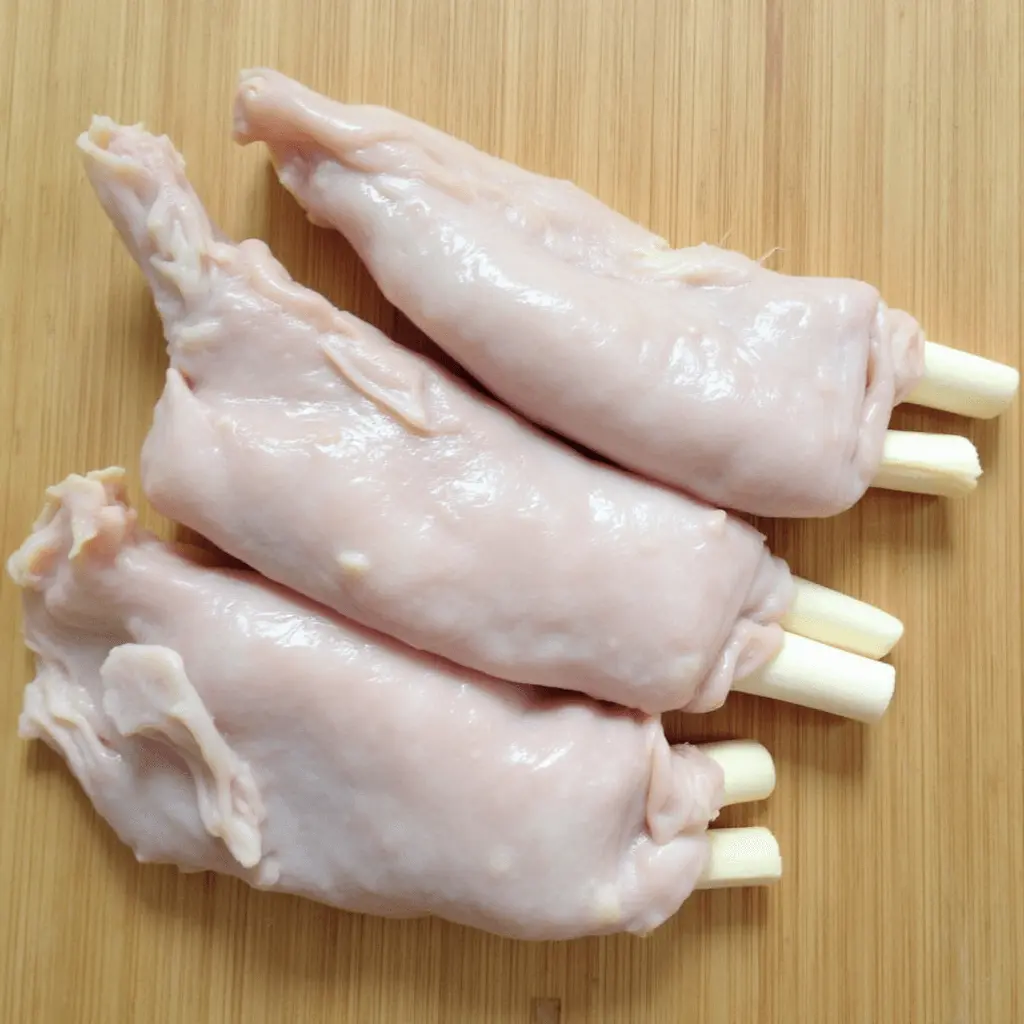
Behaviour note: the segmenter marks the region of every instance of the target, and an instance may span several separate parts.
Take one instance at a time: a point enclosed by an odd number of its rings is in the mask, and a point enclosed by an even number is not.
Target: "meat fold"
[[[318,225],[333,226],[348,238],[388,299],[491,391],[530,419],[623,465],[722,507],[768,516],[826,516],[846,510],[860,498],[878,470],[892,407],[909,393],[923,372],[923,336],[912,316],[886,307],[875,288],[860,281],[781,275],[742,255],[705,244],[672,251],[665,240],[623,217],[574,185],[534,174],[389,109],[336,103],[270,69],[244,71],[235,100],[235,138],[267,143],[280,179]]]
[[[249,571],[210,568],[138,528],[125,496],[122,471],[115,468],[67,478],[49,490],[45,509],[7,569],[23,591],[25,640],[36,656],[36,675],[25,689],[20,735],[44,740],[62,756],[95,807],[139,859],[238,876],[256,888],[294,893],[351,911],[397,917],[430,914],[513,937],[547,940],[618,931],[647,932],[659,925],[687,898],[707,862],[706,828],[723,800],[722,769],[693,746],[669,746],[658,719],[579,696],[500,682],[411,649],[342,619]]]
[[[669,709],[708,710],[722,703],[733,679],[751,672],[776,654],[792,586],[787,566],[766,551],[762,535],[727,514],[578,455],[370,326],[293,281],[260,240],[230,244],[215,230],[185,177],[184,162],[167,139],[99,118],[79,140],[91,182],[152,288],[168,342],[170,370],[141,459],[145,493],[161,513],[196,530],[253,568],[357,622],[500,679],[576,690],[654,713]]]

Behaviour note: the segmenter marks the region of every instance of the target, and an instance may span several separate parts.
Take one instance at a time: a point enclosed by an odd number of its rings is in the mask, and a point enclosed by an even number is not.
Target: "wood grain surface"
[[[134,472],[165,367],[161,335],[147,291],[86,183],[73,142],[95,111],[168,132],[186,155],[195,185],[227,233],[265,238],[297,278],[408,342],[418,337],[385,303],[340,238],[309,226],[269,174],[264,152],[231,144],[229,100],[240,67],[269,63],[343,99],[388,103],[534,169],[570,178],[680,244],[722,240],[783,270],[863,277],[922,320],[931,337],[1020,365],[1022,319],[1024,14],[1016,0],[97,0],[0,0],[0,144],[3,148],[0,255],[0,533],[5,557],[26,535],[46,487],[66,474],[118,462]],[[1022,666],[1021,404],[989,425],[899,409],[896,425],[967,432],[978,443],[986,472],[978,493],[961,503],[873,493],[854,511],[831,521],[765,524],[777,550],[802,574],[875,602],[905,618],[907,634],[895,657],[899,688],[889,715],[873,729],[741,696],[713,716],[669,719],[674,737],[755,736],[778,759],[778,791],[764,806],[731,810],[725,824],[767,823],[783,844],[786,877],[775,889],[698,894],[653,937],[519,945],[434,921],[398,923],[349,916],[291,898],[256,893],[233,881],[138,865],[95,814],[56,755],[15,738],[22,687],[30,677],[15,589],[5,577],[0,596],[0,1021],[10,1024],[85,1022],[521,1022],[525,1024],[817,1022],[1011,1024],[1024,1020],[1024,717]]]

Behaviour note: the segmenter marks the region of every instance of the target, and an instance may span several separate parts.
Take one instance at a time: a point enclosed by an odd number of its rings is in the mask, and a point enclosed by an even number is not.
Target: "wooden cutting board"
[[[1024,239],[1024,17],[1019,0],[303,0],[0,0],[0,136],[4,154],[0,259],[0,529],[5,557],[25,536],[47,486],[67,474],[119,462],[133,473],[165,367],[159,326],[142,282],[86,184],[73,142],[94,111],[168,132],[187,156],[195,185],[228,234],[264,237],[297,278],[409,342],[418,338],[382,300],[341,239],[310,227],[271,178],[259,147],[241,151],[229,141],[229,95],[240,67],[267,63],[347,100],[389,103],[528,167],[572,179],[679,244],[720,240],[791,272],[857,276],[877,283],[890,303],[914,311],[934,338],[1020,365]],[[905,619],[907,635],[897,652],[898,692],[889,715],[874,729],[740,696],[716,715],[669,719],[674,737],[751,736],[778,758],[778,791],[766,805],[729,812],[726,824],[764,823],[777,832],[785,855],[785,880],[772,890],[702,893],[651,938],[517,945],[437,922],[383,923],[249,890],[236,882],[138,865],[93,812],[56,755],[15,739],[22,688],[32,669],[19,637],[19,596],[6,578],[0,591],[0,1019],[4,1022],[359,1022],[578,1024],[709,1022],[1008,1024],[1024,1020],[1024,713],[1022,667],[1021,405],[989,425],[900,409],[896,425],[969,433],[980,448],[986,473],[976,495],[959,503],[873,493],[853,512],[833,520],[765,525],[777,549],[800,573],[882,605]]]

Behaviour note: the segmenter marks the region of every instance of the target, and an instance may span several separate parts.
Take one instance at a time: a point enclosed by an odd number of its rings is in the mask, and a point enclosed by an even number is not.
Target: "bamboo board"
[[[87,186],[72,143],[95,111],[168,132],[183,151],[198,190],[228,234],[264,237],[297,278],[408,342],[417,336],[382,300],[344,242],[309,226],[268,174],[264,153],[230,144],[229,96],[239,67],[268,63],[342,98],[391,104],[529,167],[572,179],[679,244],[723,240],[786,271],[862,277],[920,318],[933,338],[1021,365],[1021,261],[1024,254],[1024,14],[1017,0],[689,0],[94,0],[0,0],[0,107],[3,153],[0,250],[0,532],[5,557],[25,536],[46,487],[67,473],[119,462],[133,473],[165,368],[158,323],[141,280]],[[1021,407],[990,425],[900,409],[895,425],[969,432],[987,469],[978,494],[961,503],[873,493],[854,511],[829,522],[766,524],[775,546],[801,574],[875,602],[905,618],[896,700],[884,722],[870,729],[740,696],[711,717],[670,719],[674,737],[749,736],[765,742],[779,762],[778,792],[764,807],[731,810],[723,824],[769,824],[782,843],[787,874],[774,890],[699,894],[655,936],[526,946],[432,921],[399,923],[357,918],[293,899],[255,893],[234,882],[138,865],[94,814],[56,755],[14,736],[30,660],[20,643],[17,593],[5,577],[0,594],[0,1020],[7,1022],[365,1022],[575,1024],[785,1022],[1012,1022],[1024,1020],[1024,709],[1022,669]]]

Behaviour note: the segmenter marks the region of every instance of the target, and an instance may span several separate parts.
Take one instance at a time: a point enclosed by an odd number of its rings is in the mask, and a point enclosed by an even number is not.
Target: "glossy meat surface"
[[[334,226],[348,237],[389,300],[504,401],[531,419],[637,471],[727,508],[771,516],[825,516],[845,510],[860,498],[878,469],[891,409],[912,389],[923,369],[923,336],[911,316],[885,307],[874,287],[859,281],[782,275],[738,253],[704,245],[678,250],[567,182],[535,175],[391,110],[335,103],[272,70],[244,72],[235,105],[236,138],[268,143],[281,180],[317,224]]]
[[[23,590],[26,640],[37,656],[37,674],[25,690],[21,735],[44,740],[61,754],[95,806],[139,859],[237,875],[256,887],[291,892],[356,912],[393,916],[432,915],[521,938],[564,938],[593,933],[650,930],[672,915],[691,891],[707,860],[706,826],[722,803],[722,770],[694,747],[669,747],[658,720],[575,696],[504,683],[463,670],[346,622],[249,572],[208,568],[139,530],[124,497],[121,471],[112,469],[68,478],[49,490],[45,511],[7,569]]]
[[[143,486],[154,505],[262,573],[370,627],[469,667],[512,681],[571,688],[651,712],[677,708],[701,711],[721,704],[735,675],[750,672],[773,655],[782,639],[777,622],[790,601],[791,583],[786,565],[766,552],[761,534],[721,512],[579,456],[319,296],[293,282],[261,241],[230,244],[215,231],[184,176],[184,163],[167,140],[99,118],[79,141],[97,194],[147,277],[163,320],[172,365],[143,454]]]

